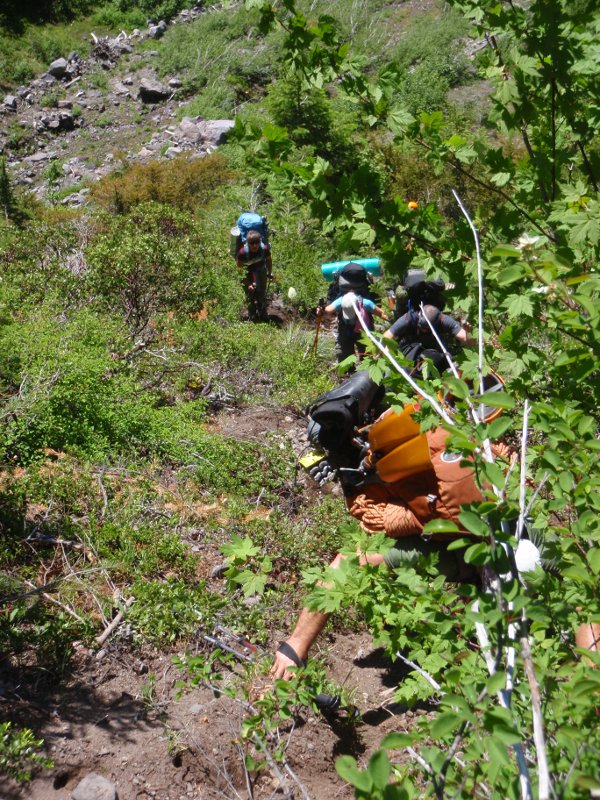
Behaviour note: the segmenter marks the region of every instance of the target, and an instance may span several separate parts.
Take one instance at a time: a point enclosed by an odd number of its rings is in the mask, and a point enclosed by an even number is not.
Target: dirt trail
[[[123,631],[118,629],[101,652],[76,645],[75,669],[64,687],[40,689],[33,685],[19,687],[5,668],[0,687],[0,710],[7,710],[16,724],[29,726],[44,739],[54,767],[38,775],[24,788],[0,779],[0,800],[70,800],[74,788],[88,773],[95,772],[113,783],[121,800],[202,800],[210,798],[246,798],[250,795],[238,736],[245,711],[242,703],[202,687],[191,689],[178,698],[177,682],[183,677],[172,661],[173,652],[134,648]],[[286,754],[290,772],[281,767],[265,771],[252,780],[252,795],[258,800],[286,791],[289,796],[326,800],[353,797],[353,792],[335,772],[335,758],[348,752],[365,765],[385,733],[409,727],[412,714],[390,706],[391,692],[402,676],[373,646],[367,633],[331,634],[320,637],[314,653],[323,655],[334,681],[351,691],[363,718],[352,726],[302,709],[293,724],[280,733],[287,743]],[[277,407],[222,411],[213,421],[214,430],[246,440],[259,439],[270,432],[288,439],[296,455],[305,447],[305,420]],[[220,579],[209,577],[219,553],[203,551],[199,556],[199,571],[212,581],[215,592],[224,590]],[[286,630],[279,631],[267,648],[271,653]],[[190,649],[202,650],[205,646],[200,633]],[[303,477],[317,502],[319,493],[314,483]]]

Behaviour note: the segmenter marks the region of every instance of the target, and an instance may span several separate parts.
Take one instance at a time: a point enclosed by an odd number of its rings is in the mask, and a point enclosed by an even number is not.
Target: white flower
[[[517,247],[520,250],[527,250],[532,249],[535,244],[540,240],[540,236],[529,236],[526,232],[518,238],[518,242]]]

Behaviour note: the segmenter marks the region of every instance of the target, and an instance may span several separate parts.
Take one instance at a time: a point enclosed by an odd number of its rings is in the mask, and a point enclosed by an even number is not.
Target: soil
[[[26,720],[45,738],[47,750],[55,765],[20,789],[15,783],[1,786],[1,800],[70,800],[72,791],[88,773],[98,773],[114,783],[120,800],[175,800],[209,798],[245,798],[250,797],[238,737],[245,711],[242,703],[199,686],[178,699],[175,684],[182,677],[168,654],[150,655],[145,660],[114,643],[102,658],[85,653],[81,666],[64,689],[36,699],[36,703],[23,699],[15,704],[12,718]],[[352,634],[332,637],[327,656],[333,680],[353,689],[363,717],[354,723],[340,716],[327,718],[304,709],[281,735],[286,741],[286,761],[290,771],[280,765],[252,777],[252,795],[259,800],[282,792],[286,797],[353,798],[354,792],[335,772],[335,760],[342,754],[352,754],[363,767],[385,733],[408,729],[413,714],[390,705],[390,695],[399,678],[380,651],[372,649],[368,634]],[[157,677],[152,691],[148,690],[150,673]]]
[[[180,697],[176,684],[183,676],[171,659],[178,653],[134,648],[123,630],[119,628],[102,649],[93,650],[75,642],[75,667],[63,687],[48,686],[41,679],[10,674],[9,664],[0,662],[0,718],[10,718],[17,725],[28,726],[45,740],[47,753],[55,765],[36,774],[31,782],[22,786],[0,779],[0,800],[70,800],[74,789],[85,776],[95,772],[113,783],[121,800],[201,800],[212,798],[255,798],[261,800],[282,794],[288,798],[352,798],[355,792],[336,774],[335,761],[342,754],[352,754],[363,767],[386,732],[407,730],[414,713],[394,706],[390,698],[403,673],[373,648],[368,633],[329,634],[321,637],[314,650],[325,658],[333,681],[349,690],[362,716],[351,722],[343,715],[327,717],[303,708],[287,729],[278,733],[286,743],[286,766],[274,765],[255,776],[246,775],[239,736],[241,723],[247,712],[241,701],[219,694],[204,686],[189,689]],[[305,421],[282,409],[256,408],[224,411],[214,418],[214,428],[226,435],[246,440],[259,438],[270,432],[288,438],[296,454],[305,446]],[[216,583],[221,579],[209,575],[218,562],[218,552],[202,552],[198,571]],[[306,487],[318,503],[319,489],[306,475]],[[286,632],[281,630],[267,648],[272,652]],[[191,649],[203,650],[206,646],[200,635]],[[235,674],[225,674],[224,681],[235,680]]]

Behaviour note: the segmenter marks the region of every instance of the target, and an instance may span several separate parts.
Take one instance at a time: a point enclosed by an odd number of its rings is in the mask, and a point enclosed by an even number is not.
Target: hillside
[[[149,1],[47,3],[7,3],[0,14],[0,206],[0,402],[0,799],[285,798],[540,797],[588,798],[600,789],[597,717],[598,654],[584,652],[574,632],[600,623],[597,591],[600,545],[598,449],[598,358],[600,354],[598,182],[600,167],[597,33],[600,15],[591,1],[499,5],[482,0],[379,2],[200,4]],[[376,302],[385,307],[406,269],[420,268],[447,283],[447,310],[474,332],[453,376],[429,371],[417,383],[424,429],[438,424],[436,399],[451,397],[451,450],[472,462],[485,499],[461,511],[462,550],[467,563],[498,577],[494,594],[443,580],[435,558],[393,571],[358,568],[355,549],[385,551],[384,534],[367,539],[349,514],[337,480],[320,487],[297,462],[308,451],[306,406],[348,377],[335,367],[335,320],[316,325],[315,309],[327,291],[320,263],[375,255],[385,274],[372,285]],[[248,208],[268,216],[274,263],[265,319],[252,323],[240,277],[229,251],[229,230]],[[312,652],[308,667],[288,682],[269,679],[272,653],[288,635],[304,602],[333,616]],[[389,356],[407,365],[397,347],[383,355],[369,342],[364,367],[398,408],[415,397]],[[543,541],[544,568],[522,577],[514,565],[520,524],[524,519]],[[500,372],[505,390],[485,399],[503,413],[487,425],[468,406],[481,370]],[[342,697],[339,713],[319,712],[314,698],[322,692]],[[513,460],[487,460],[489,440],[513,449]],[[340,548],[350,555],[340,575],[322,571]],[[460,530],[433,524],[425,538]]]

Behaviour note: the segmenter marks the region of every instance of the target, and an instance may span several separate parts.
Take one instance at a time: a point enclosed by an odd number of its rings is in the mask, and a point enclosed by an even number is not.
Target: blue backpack
[[[259,232],[262,240],[266,243],[268,239],[268,226],[266,218],[257,213],[251,212],[244,212],[239,217],[236,223],[240,233],[241,239],[241,243],[245,244],[248,232],[252,230]]]

